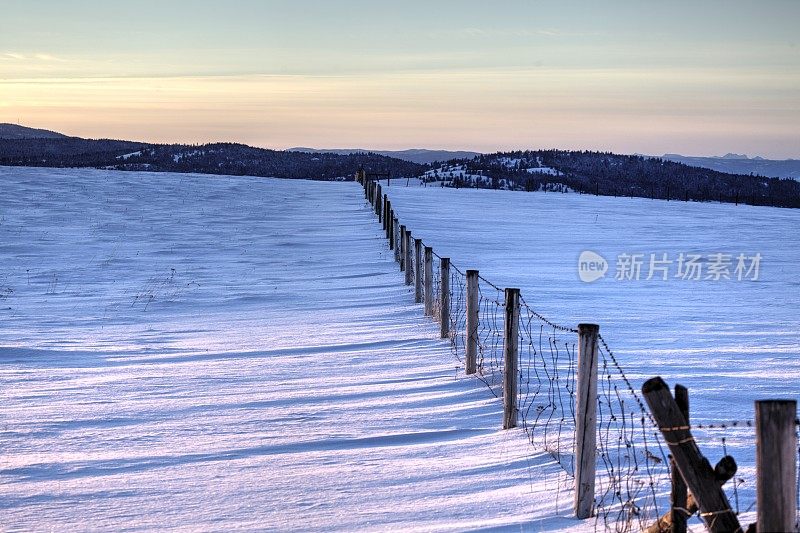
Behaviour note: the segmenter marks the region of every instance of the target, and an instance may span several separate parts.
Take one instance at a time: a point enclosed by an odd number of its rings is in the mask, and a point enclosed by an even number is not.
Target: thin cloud
[[[25,54],[14,52],[5,52],[0,54],[0,60],[13,61],[44,62],[67,62],[67,60],[48,53],[37,52],[35,53]]]

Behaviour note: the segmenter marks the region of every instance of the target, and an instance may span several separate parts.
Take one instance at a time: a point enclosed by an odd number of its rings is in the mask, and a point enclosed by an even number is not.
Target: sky
[[[231,141],[272,148],[288,147],[402,149],[413,147],[485,151],[546,148],[608,150],[621,153],[719,155],[731,152],[775,158],[800,158],[800,0],[654,1],[392,1],[214,0],[180,1],[0,0],[0,120],[82,136],[193,143]]]

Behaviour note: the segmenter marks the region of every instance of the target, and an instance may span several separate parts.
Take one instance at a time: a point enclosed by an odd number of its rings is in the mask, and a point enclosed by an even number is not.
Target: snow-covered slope
[[[500,431],[501,407],[478,381],[460,376],[448,348],[408,291],[357,184],[253,178],[79,170],[0,168],[4,192],[0,200],[0,477],[1,525],[11,530],[231,530],[462,530],[504,527],[513,531],[572,529],[570,484],[548,457],[533,453],[521,431]]]

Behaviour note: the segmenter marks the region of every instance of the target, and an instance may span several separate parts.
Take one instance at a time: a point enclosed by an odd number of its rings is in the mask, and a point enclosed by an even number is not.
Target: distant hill
[[[373,153],[421,164],[428,164],[436,162],[442,162],[455,159],[461,159],[472,158],[481,154],[477,152],[465,151],[431,150],[427,149],[410,149],[398,151],[389,151],[358,149],[318,149],[303,147],[289,148],[289,151],[313,153],[332,153],[346,155],[360,153]]]
[[[759,157],[749,158],[745,155],[739,154],[729,154],[719,157],[703,157],[685,156],[678,154],[664,154],[661,158],[666,160],[733,174],[751,174],[771,177],[790,178],[800,181],[800,160],[789,159],[785,160],[770,160]]]
[[[15,124],[5,123],[0,123],[0,139],[51,139],[66,138],[67,136],[53,131],[31,128]]]
[[[624,196],[687,201],[714,201],[785,207],[800,207],[800,182],[787,178],[775,178],[727,173],[646,156],[617,154],[602,152],[551,150],[529,150],[480,155],[470,159],[450,161],[428,170],[422,178],[423,183],[451,187],[470,187],[533,191],[572,192],[610,196]]]
[[[300,178],[320,180],[351,179],[360,167],[371,173],[388,173],[393,177],[401,178],[421,175],[428,167],[414,163],[377,154],[361,153],[347,155],[280,151],[258,148],[232,143],[217,143],[201,145],[169,145],[105,139],[88,139],[62,136],[55,138],[0,138],[0,166],[83,167],[124,170],[244,175],[285,178]]]

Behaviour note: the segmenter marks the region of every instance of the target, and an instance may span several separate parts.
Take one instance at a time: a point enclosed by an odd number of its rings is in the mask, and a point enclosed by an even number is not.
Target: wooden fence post
[[[412,258],[412,237],[411,233],[407,229],[406,233],[405,244],[405,281],[406,285],[412,285],[414,276]]]
[[[381,204],[382,200],[381,185],[376,183],[375,202],[375,208],[376,214],[379,220],[381,219]]]
[[[390,249],[392,249],[392,219],[393,217],[390,202],[387,197],[385,204],[385,210],[384,227],[386,235],[386,238],[389,243]]]
[[[717,464],[714,469],[715,479],[721,487],[736,474],[738,467],[733,457],[729,456],[724,456]],[[665,513],[655,522],[643,531],[643,533],[667,533],[672,531],[673,517],[675,509],[670,509]],[[681,512],[684,522],[698,511],[698,506],[692,494],[689,494],[686,501],[685,511],[679,509]],[[677,475],[681,476],[678,469]]]
[[[576,431],[575,454],[575,493],[574,506],[576,517],[580,519],[589,518],[593,513],[596,464],[596,441],[597,433],[596,424],[597,390],[598,346],[599,325],[594,324],[579,324],[578,359],[576,373]]]
[[[422,247],[423,249],[422,239],[415,239],[414,244],[415,257],[414,259],[415,303],[422,303],[423,299],[423,282],[422,277],[423,273],[422,256]]]
[[[797,493],[797,441],[795,423],[797,416],[797,402],[793,400],[764,400],[755,402],[757,491],[757,532],[776,531],[794,531],[796,518],[795,500]]]
[[[395,255],[395,259],[398,263],[401,261],[400,256],[400,250],[401,246],[399,236],[399,221],[392,210],[392,229],[393,247]]]
[[[431,247],[426,246],[424,249],[424,306],[426,316],[433,316],[434,312],[434,306],[435,296],[433,293],[433,253]]]
[[[505,288],[505,297],[504,350],[503,395],[504,412],[503,421],[503,429],[509,429],[517,426],[518,416],[517,393],[518,385],[518,355],[519,335],[518,331],[519,325],[519,300],[520,290],[516,288]]]
[[[398,248],[399,252],[399,256],[398,260],[400,267],[400,271],[403,272],[405,271],[406,245],[406,225],[400,225],[400,232],[399,236],[400,238]]]
[[[739,522],[729,503],[715,472],[706,458],[702,455],[680,408],[673,397],[666,383],[659,376],[646,381],[642,387],[642,393],[682,476],[697,504],[707,528],[713,533],[720,532],[737,532],[742,530]]]
[[[477,367],[478,337],[479,295],[478,285],[479,283],[479,270],[466,270],[466,314],[465,363],[465,370],[466,374],[475,374]]]
[[[441,338],[445,338],[449,337],[450,305],[450,258],[440,258],[440,274],[441,278],[440,283],[441,296],[440,301]]]
[[[687,518],[685,511],[688,507],[688,491],[685,483],[675,463],[674,457],[670,456],[671,470],[671,516],[670,533],[687,533]],[[689,406],[688,389],[681,385],[675,384],[675,400],[681,411],[688,425],[689,423]]]

